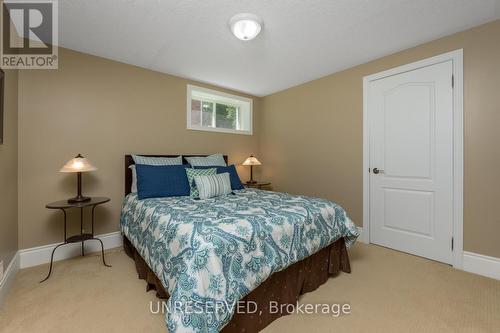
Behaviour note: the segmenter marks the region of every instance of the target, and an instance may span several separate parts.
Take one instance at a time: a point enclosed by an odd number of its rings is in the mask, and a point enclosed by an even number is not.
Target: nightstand
[[[271,182],[259,182],[259,181],[255,183],[246,183],[243,185],[247,188],[254,188],[262,190],[263,189],[270,189],[271,187]]]
[[[39,283],[46,281],[50,276],[52,271],[54,254],[57,248],[68,244],[81,242],[81,253],[84,257],[84,242],[88,240],[95,240],[99,241],[101,245],[102,259],[104,266],[112,267],[105,262],[104,253],[104,247],[102,241],[94,236],[94,214],[95,208],[99,205],[109,202],[111,198],[103,197],[91,197],[90,200],[81,202],[69,203],[68,200],[63,200],[51,203],[46,205],[46,208],[61,210],[64,215],[64,242],[56,246],[52,251],[48,276]],[[79,209],[80,211],[80,233],[69,237],[67,237],[67,210],[74,208]],[[91,218],[92,224],[91,233],[83,233],[83,223],[84,209],[87,207],[91,208]]]

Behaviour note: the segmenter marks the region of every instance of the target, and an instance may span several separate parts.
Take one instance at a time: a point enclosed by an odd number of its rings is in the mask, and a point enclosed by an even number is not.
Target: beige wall
[[[0,261],[3,260],[5,270],[18,249],[18,229],[17,225],[18,213],[18,187],[17,183],[18,165],[18,103],[18,71],[5,70],[4,103],[4,142],[0,147],[0,252]]]
[[[464,250],[500,257],[500,220],[497,207],[500,196],[500,154],[497,147],[500,140],[500,29],[500,20],[489,24],[450,36],[338,73],[263,98],[259,125],[262,168],[266,177],[272,181],[275,189],[320,196],[335,200],[344,206],[357,224],[362,226],[362,78],[367,75],[460,48],[464,48],[464,115],[465,121]]]
[[[130,152],[153,153],[205,153],[222,152],[228,154],[232,162],[238,163],[253,152],[263,163],[263,177],[272,181],[275,189],[324,197],[337,201],[344,206],[358,225],[362,225],[362,80],[363,76],[460,48],[464,48],[465,102],[465,182],[464,240],[465,250],[500,257],[500,224],[496,214],[496,200],[500,195],[500,178],[496,175],[500,167],[500,157],[495,147],[500,138],[500,92],[500,20],[492,23],[432,42],[314,81],[260,99],[254,97],[254,136],[186,131],[185,92],[187,80],[63,49],[60,50],[60,69],[56,71],[20,71],[19,76],[19,232],[19,248],[26,248],[57,242],[62,238],[61,215],[43,208],[47,202],[71,196],[75,191],[74,176],[57,173],[60,166],[77,153],[82,153],[99,167],[98,171],[84,176],[85,194],[110,196],[113,202],[98,212],[97,234],[119,230],[119,214],[123,191],[123,155]],[[243,179],[247,177],[246,169],[239,168]],[[76,216],[72,216],[73,231],[77,224]]]
[[[59,70],[19,71],[19,86],[21,96],[19,106],[19,248],[28,248],[62,241],[62,217],[60,212],[50,211],[44,208],[46,203],[72,196],[76,192],[75,175],[62,174],[57,171],[68,160],[78,153],[88,157],[99,170],[92,173],[84,174],[84,194],[109,196],[113,200],[97,212],[96,233],[100,234],[119,230],[119,216],[124,190],[124,155],[131,152],[168,154],[183,153],[210,153],[221,152],[229,155],[230,162],[241,163],[248,155],[257,153],[258,145],[257,137],[259,129],[254,126],[253,136],[192,131],[186,130],[186,84],[191,82],[183,79],[60,48]],[[259,99],[254,98],[254,125],[259,116]],[[76,230],[78,216],[72,216],[72,231]],[[238,168],[242,177],[247,177],[246,169]]]

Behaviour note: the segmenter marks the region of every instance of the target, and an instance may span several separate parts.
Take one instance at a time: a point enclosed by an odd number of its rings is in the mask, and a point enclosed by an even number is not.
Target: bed
[[[190,197],[175,197],[138,200],[137,194],[130,193],[131,173],[129,168],[134,162],[129,154],[125,158],[125,196],[121,216],[121,229],[124,235],[124,246],[127,254],[134,259],[139,277],[146,280],[148,290],[155,289],[159,297],[167,300],[166,324],[169,332],[257,332],[287,312],[272,311],[270,304],[295,304],[301,294],[314,290],[339,271],[351,272],[346,248],[354,243],[358,235],[357,229],[340,206],[328,200],[253,189],[237,190],[230,195],[203,200],[197,200]],[[155,155],[165,157],[172,155]]]

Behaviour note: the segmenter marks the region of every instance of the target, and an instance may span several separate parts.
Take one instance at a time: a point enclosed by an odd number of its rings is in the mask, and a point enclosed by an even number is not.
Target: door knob
[[[383,173],[385,171],[377,168],[374,168],[373,171],[374,175],[375,174]]]

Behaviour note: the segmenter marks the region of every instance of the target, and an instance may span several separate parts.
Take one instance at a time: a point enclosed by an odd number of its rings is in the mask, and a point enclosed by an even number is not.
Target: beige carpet
[[[500,332],[500,281],[494,280],[455,270],[445,265],[372,245],[357,244],[350,250],[353,274],[341,273],[314,292],[304,295],[300,302],[311,303],[347,303],[351,304],[352,314],[336,318],[330,315],[292,315],[281,318],[266,328],[265,332],[489,332]],[[149,313],[150,301],[156,301],[154,292],[145,293],[145,281],[137,279],[133,262],[120,250],[107,252],[107,261],[112,264],[112,268],[105,268],[97,255],[57,262],[52,277],[42,285],[38,283],[48,269],[47,265],[26,269],[19,272],[13,287],[0,311],[0,332],[23,332],[166,332],[163,315]]]

